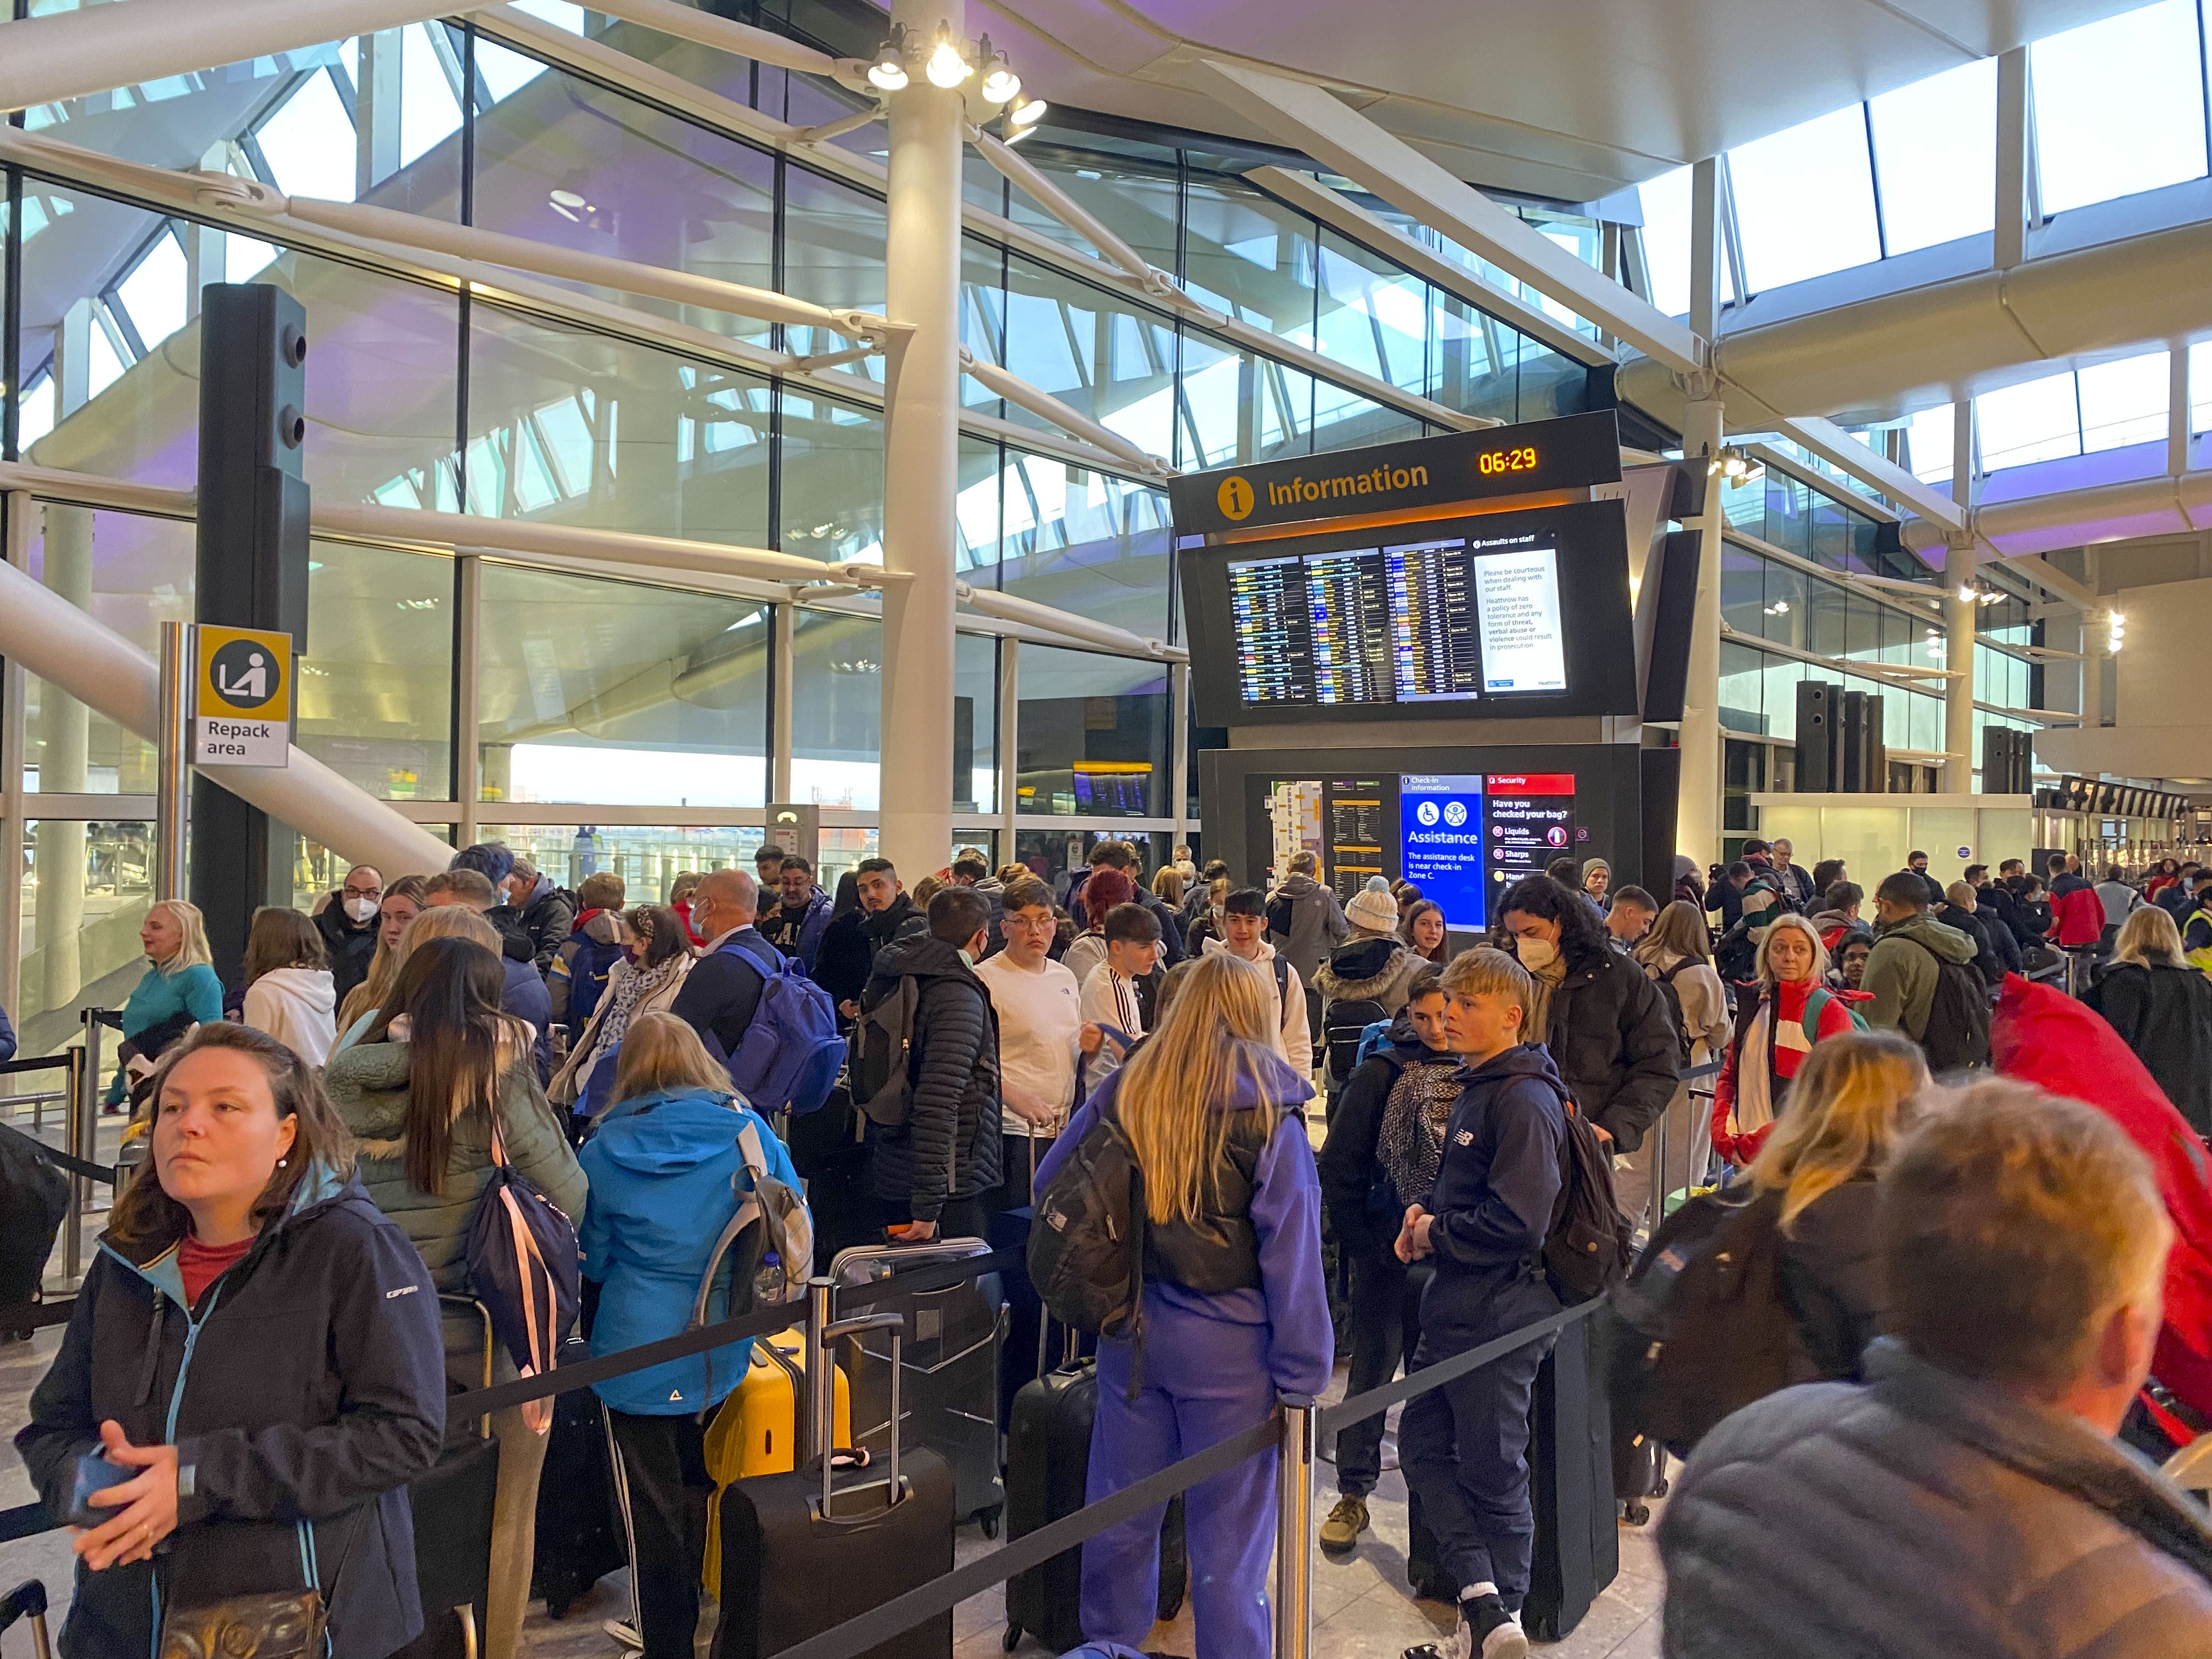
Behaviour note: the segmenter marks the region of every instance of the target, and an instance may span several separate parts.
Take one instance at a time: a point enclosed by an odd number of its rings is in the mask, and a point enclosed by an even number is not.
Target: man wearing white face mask
[[[380,873],[375,867],[360,864],[349,870],[342,887],[328,896],[313,918],[321,935],[337,1002],[342,1003],[349,992],[365,980],[377,945],[380,908],[385,890]]]

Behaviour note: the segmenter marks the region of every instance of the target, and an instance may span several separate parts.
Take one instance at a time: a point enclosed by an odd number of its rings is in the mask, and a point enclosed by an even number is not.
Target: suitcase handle
[[[831,1344],[844,1338],[878,1330],[889,1331],[890,1336],[889,1455],[886,1510],[896,1505],[900,1496],[900,1469],[901,1378],[905,1316],[896,1312],[854,1316],[823,1325],[819,1335],[820,1352],[817,1364],[832,1364]],[[832,1437],[826,1432],[823,1435],[821,1511],[824,1521],[832,1518],[834,1448],[829,1443]]]

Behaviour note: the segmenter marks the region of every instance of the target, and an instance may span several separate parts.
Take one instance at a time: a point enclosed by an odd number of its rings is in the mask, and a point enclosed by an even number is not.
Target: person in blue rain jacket
[[[740,1097],[689,1025],[668,1013],[647,1012],[631,1023],[620,1050],[614,1097],[579,1155],[591,1188],[579,1237],[584,1277],[601,1288],[590,1337],[594,1355],[611,1354],[683,1333],[720,1236],[754,1186],[748,1159],[797,1193],[801,1183],[783,1143]],[[633,1532],[635,1583],[646,1659],[690,1659],[697,1618],[701,1563],[713,1482],[704,1462],[704,1418],[741,1381],[751,1361],[749,1339],[593,1384],[606,1407],[625,1473]],[[706,1311],[709,1322],[727,1316],[732,1296],[718,1289]],[[747,1304],[746,1287],[734,1287],[739,1309]]]
[[[1313,1090],[1272,1048],[1276,989],[1264,971],[1219,952],[1195,963],[1159,1027],[1078,1111],[1036,1172],[1040,1190],[1102,1115],[1121,1124],[1146,1173],[1147,1217],[1140,1362],[1133,1342],[1106,1336],[1098,1342],[1098,1403],[1092,1436],[1085,1502],[1094,1504],[1174,1462],[1251,1428],[1268,1417],[1279,1393],[1320,1395],[1330,1379],[1334,1350],[1321,1260],[1319,1183],[1301,1109]],[[1198,1648],[1209,1659],[1262,1659],[1272,1651],[1267,1576],[1276,1529],[1275,1457],[1265,1451],[1189,1490],[1186,1510]],[[1155,1620],[1161,1506],[1155,1506],[1084,1545],[1080,1614],[1086,1638],[1140,1648]],[[1131,1397],[1133,1368],[1142,1382]]]

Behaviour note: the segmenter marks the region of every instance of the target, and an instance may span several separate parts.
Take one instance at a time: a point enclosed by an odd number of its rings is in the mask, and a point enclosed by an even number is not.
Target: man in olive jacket
[[[1807,1656],[1882,1655],[1884,1659],[2152,1659],[2212,1651],[2212,1528],[2195,1503],[2112,1437],[2147,1374],[2160,1322],[2160,1283],[2172,1230],[2149,1167],[2118,1127],[2094,1109],[2008,1082],[1990,1082],[1923,1120],[1884,1174],[1876,1237],[1893,1294],[1889,1336],[1868,1349],[1865,1384],[1820,1383],[1783,1390],[1729,1417],[1699,1443],[1669,1499],[1657,1534],[1668,1582],[1662,1650],[1669,1659],[1806,1659]]]
[[[1863,1009],[1868,1024],[1874,1029],[1898,1030],[1918,1042],[1925,1039],[1942,960],[1971,964],[1978,953],[1978,942],[1929,915],[1923,889],[1912,872],[1904,871],[1886,878],[1875,892],[1876,939],[1865,968],[1862,987],[1873,999]]]

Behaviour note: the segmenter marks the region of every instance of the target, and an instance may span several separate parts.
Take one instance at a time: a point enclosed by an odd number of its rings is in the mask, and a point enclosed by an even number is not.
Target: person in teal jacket
[[[184,900],[155,902],[142,926],[139,936],[150,965],[127,1000],[122,1012],[122,1031],[130,1051],[121,1054],[106,1099],[110,1110],[119,1109],[129,1090],[127,1065],[132,1051],[151,1060],[194,1024],[213,1023],[222,1019],[222,985],[214,969],[200,909]]]
[[[591,1190],[579,1238],[584,1277],[601,1288],[590,1338],[594,1356],[610,1354],[683,1333],[720,1237],[753,1187],[756,1168],[798,1193],[801,1182],[782,1142],[732,1088],[688,1024],[667,1013],[646,1012],[630,1024],[620,1050],[614,1098],[579,1153]],[[714,1487],[704,1458],[705,1417],[744,1376],[753,1349],[750,1339],[593,1384],[605,1404],[623,1461],[633,1532],[633,1568],[645,1659],[691,1659],[708,1501]],[[727,1316],[732,1295],[718,1287],[705,1310],[709,1322]]]

